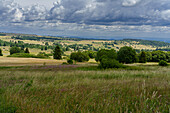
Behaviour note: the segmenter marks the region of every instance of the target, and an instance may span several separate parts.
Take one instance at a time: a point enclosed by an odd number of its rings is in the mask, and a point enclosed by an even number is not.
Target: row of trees
[[[119,61],[121,63],[133,63],[137,62],[141,63],[152,62],[160,62],[158,61],[163,60],[169,62],[170,62],[170,52],[157,51],[147,52],[143,51],[138,54],[137,55],[136,50],[131,47],[125,46],[121,48],[120,49],[117,53],[114,49],[109,50],[103,49],[99,50],[97,53],[93,51],[85,51],[81,52],[81,51],[71,53],[70,58],[71,59],[79,62],[88,61],[90,57],[91,58],[95,58],[95,60],[101,62],[102,59],[107,57],[107,58],[111,59],[115,59]],[[57,46],[54,52],[54,59],[61,59],[61,58],[62,53],[59,46]],[[57,55],[58,54],[60,55]]]
[[[17,46],[15,47],[28,48],[35,48],[43,50],[52,49],[55,47],[53,46],[47,45],[33,44],[25,43],[22,41],[17,41],[19,42],[15,41],[11,41],[9,42],[1,40],[0,41],[0,46],[8,46],[13,47]]]

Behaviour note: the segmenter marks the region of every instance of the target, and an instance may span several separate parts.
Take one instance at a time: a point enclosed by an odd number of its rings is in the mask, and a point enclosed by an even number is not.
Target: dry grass
[[[19,58],[5,57],[0,57],[0,66],[17,66],[32,65],[44,65],[44,63],[47,65],[58,65],[64,63],[62,62],[66,62],[66,60],[61,60],[47,59],[30,58]]]

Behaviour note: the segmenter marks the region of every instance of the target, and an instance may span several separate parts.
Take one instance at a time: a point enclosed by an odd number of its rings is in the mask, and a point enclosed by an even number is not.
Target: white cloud
[[[165,10],[161,12],[161,14],[162,18],[166,20],[170,20],[170,9],[166,10]]]
[[[122,4],[124,6],[129,6],[127,7],[132,6],[133,6],[140,2],[142,0],[124,0]]]

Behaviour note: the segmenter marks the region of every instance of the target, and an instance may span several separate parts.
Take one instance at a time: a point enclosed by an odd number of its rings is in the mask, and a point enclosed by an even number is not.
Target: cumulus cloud
[[[50,11],[47,19],[53,20],[51,19],[60,20],[63,22],[74,23],[96,24],[111,25],[118,23],[125,24],[143,25],[144,24],[148,25],[149,24],[155,24],[159,23],[161,19],[165,19],[166,21],[170,21],[170,20],[166,19],[167,18],[166,14],[168,13],[162,10],[168,10],[170,9],[167,5],[170,1],[166,0],[155,1],[153,0],[63,0],[55,3],[53,9],[52,7]],[[157,13],[160,12],[162,11],[164,12],[161,13]]]
[[[5,26],[15,26],[23,28],[24,27],[30,28],[36,26],[41,27],[41,29],[48,29],[51,27],[59,31],[65,31],[65,29],[69,30],[72,32],[78,30],[80,31],[87,30],[95,32],[102,31],[108,32],[115,31],[128,32],[133,31],[131,32],[140,31],[152,32],[161,31],[159,32],[165,31],[165,32],[169,31],[170,23],[170,0],[58,0],[53,3],[53,7],[50,9],[46,9],[46,7],[39,5],[34,5],[27,7],[22,7],[16,3],[11,0],[0,0],[0,25],[4,27]]]
[[[150,24],[151,25],[156,25],[158,22],[161,26],[160,21],[165,20],[162,22],[170,22],[170,8],[168,4],[169,3],[170,5],[170,1],[166,0],[161,0],[157,1],[151,0],[59,0],[54,3],[52,9],[48,10],[43,6],[38,5],[34,5],[29,7],[22,7],[15,3],[9,0],[4,0],[0,1],[0,15],[1,15],[0,19],[3,20],[7,20],[12,22],[33,21],[52,21],[50,22],[60,21],[64,23],[92,24],[99,25],[110,25],[119,24],[132,25],[130,24],[137,25],[146,25]],[[161,22],[163,25],[165,24]]]
[[[161,12],[161,14],[162,18],[166,20],[170,20],[170,8],[169,10],[165,10]]]

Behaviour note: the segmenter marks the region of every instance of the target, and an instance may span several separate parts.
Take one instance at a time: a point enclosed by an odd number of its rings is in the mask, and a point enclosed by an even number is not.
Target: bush
[[[114,59],[103,58],[100,63],[99,67],[102,68],[106,69],[109,68],[119,68],[123,67],[123,64],[119,63],[120,62]]]
[[[168,63],[166,61],[162,60],[159,62],[159,66],[168,66]]]
[[[68,59],[67,62],[69,64],[73,64],[73,60],[72,59]]]

